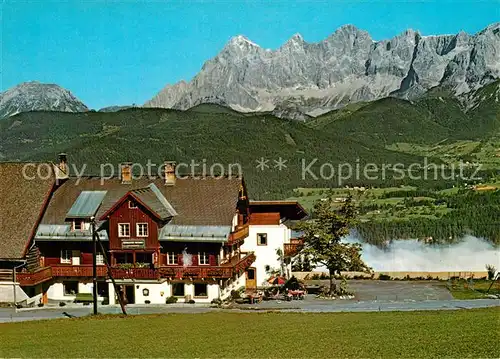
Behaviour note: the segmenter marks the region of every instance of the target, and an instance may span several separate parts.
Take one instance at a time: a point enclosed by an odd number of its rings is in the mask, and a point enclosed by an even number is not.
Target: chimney
[[[67,154],[61,152],[58,156],[59,162],[58,164],[54,166],[54,170],[56,178],[56,180],[66,179],[69,178],[69,167],[67,163]]]
[[[176,181],[176,176],[175,172],[176,162],[174,161],[165,161],[164,167],[165,175],[165,185],[168,186],[174,186]]]
[[[122,163],[120,166],[120,175],[121,183],[124,184],[131,184],[132,182],[132,164],[129,162],[125,162],[127,163]]]

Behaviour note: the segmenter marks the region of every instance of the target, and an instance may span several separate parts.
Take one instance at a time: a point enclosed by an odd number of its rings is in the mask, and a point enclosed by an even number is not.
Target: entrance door
[[[134,304],[135,302],[135,290],[134,285],[126,285],[125,288],[125,302],[128,304]]]
[[[251,267],[253,268],[248,268],[246,271],[246,287],[249,288],[256,288],[257,286],[256,276],[256,272],[255,268]]]

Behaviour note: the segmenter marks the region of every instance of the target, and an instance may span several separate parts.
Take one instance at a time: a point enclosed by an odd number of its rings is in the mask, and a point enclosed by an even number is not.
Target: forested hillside
[[[0,122],[0,154],[4,160],[34,160],[41,161],[54,160],[59,152],[68,152],[70,162],[88,165],[87,172],[98,173],[100,163],[118,163],[128,161],[146,164],[148,160],[159,165],[166,159],[189,163],[192,159],[200,164],[204,158],[208,166],[214,163],[220,163],[226,166],[233,163],[240,163],[252,195],[256,198],[269,197],[280,198],[288,195],[293,188],[301,186],[337,186],[337,180],[315,180],[308,176],[303,181],[301,173],[303,159],[307,164],[317,158],[317,164],[312,170],[319,176],[318,170],[319,164],[327,162],[335,166],[341,163],[402,163],[423,162],[420,157],[388,150],[378,145],[368,146],[340,133],[333,134],[313,129],[301,123],[279,119],[269,115],[241,116],[230,113],[185,111],[134,108],[113,113],[91,112],[74,114],[54,112],[34,112],[21,114]],[[256,168],[261,157],[268,160],[269,167],[262,171]],[[279,157],[287,161],[286,167],[280,171],[274,166]]]
[[[221,163],[227,173],[230,164],[240,163],[253,198],[281,198],[290,196],[293,189],[299,187],[335,187],[348,185],[393,186],[412,184],[427,188],[446,188],[461,181],[449,176],[431,181],[409,178],[408,174],[394,178],[395,171],[388,165],[402,164],[406,168],[413,163],[423,165],[423,158],[428,156],[428,163],[449,165],[459,160],[487,163],[483,177],[494,176],[500,158],[499,85],[498,81],[460,99],[448,96],[445,90],[437,89],[415,102],[392,98],[386,98],[370,103],[358,103],[324,115],[305,123],[280,119],[268,113],[245,114],[217,105],[203,104],[186,111],[148,108],[131,108],[115,112],[64,113],[60,112],[28,112],[0,121],[0,160],[25,161],[29,160],[44,161],[54,160],[59,152],[68,152],[70,162],[78,165],[87,164],[86,173],[99,174],[99,164],[130,161],[145,164],[149,161],[158,165],[167,160],[188,163],[206,163],[208,169],[213,163]],[[361,174],[342,173],[343,178],[339,181],[340,164],[350,165],[354,172],[359,165]],[[377,165],[379,169],[374,176],[363,176],[363,166],[369,163]],[[286,166],[278,170],[276,161],[281,158]],[[260,159],[267,160],[263,169],[256,168]],[[379,171],[383,164],[387,167],[384,175]],[[320,168],[324,164],[324,170],[321,176]],[[466,171],[474,172],[473,166]],[[308,167],[312,172],[304,171]]]

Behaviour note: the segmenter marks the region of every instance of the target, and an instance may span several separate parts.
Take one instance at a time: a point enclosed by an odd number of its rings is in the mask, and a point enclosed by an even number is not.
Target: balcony
[[[233,244],[241,242],[249,235],[249,226],[250,225],[246,224],[241,226],[236,227],[234,231],[229,235],[228,244]]]
[[[290,243],[284,243],[284,256],[287,257],[292,257],[298,254],[302,248],[304,244],[303,240],[299,239],[291,239]]]
[[[16,281],[20,283],[21,286],[31,286],[36,285],[51,279],[53,276],[51,267],[45,267],[40,269],[35,272],[22,272],[16,273]]]
[[[147,268],[131,268],[127,269],[117,268],[112,268],[111,271],[114,279],[159,279],[159,274],[158,270]]]
[[[51,266],[52,270],[52,277],[93,277],[93,270],[92,265],[55,265]],[[97,265],[97,277],[107,277],[107,268],[102,265]]]
[[[248,253],[241,253],[233,257],[228,263],[217,266],[206,266],[202,265],[194,266],[164,266],[156,269],[146,268],[111,268],[113,278],[120,279],[158,280],[162,278],[175,278],[179,279],[186,278],[230,278],[234,275],[240,273],[250,266],[255,261],[256,257],[252,251]],[[17,273],[17,280],[23,286],[33,286],[51,279],[55,277],[84,277],[91,278],[93,274],[92,271],[92,265],[55,265],[53,266],[45,267],[33,273],[23,272]],[[103,278],[108,278],[107,267],[100,265],[97,268],[97,276]]]
[[[234,275],[246,269],[254,262],[256,258],[253,252],[248,253],[241,253],[241,255],[236,256],[228,263],[218,266],[191,266],[187,267],[181,266],[172,266],[160,267],[158,270],[161,277],[175,278],[179,279],[186,278],[196,278],[200,279],[205,278],[230,278]]]

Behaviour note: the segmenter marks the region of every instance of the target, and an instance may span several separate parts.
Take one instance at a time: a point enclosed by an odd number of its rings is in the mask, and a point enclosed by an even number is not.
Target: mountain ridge
[[[12,116],[22,112],[27,112],[35,110],[45,110],[69,112],[85,112],[89,110],[87,106],[77,98],[68,90],[56,84],[41,83],[37,81],[30,81],[21,83],[5,91],[0,93],[0,119]]]
[[[323,40],[315,43],[307,43],[300,34],[296,34],[275,50],[264,49],[242,35],[234,36],[217,55],[204,63],[199,73],[190,82],[182,81],[166,86],[143,106],[185,109],[204,103],[214,103],[228,106],[240,112],[260,112],[286,108],[300,117],[306,115],[313,116],[360,101],[370,101],[389,96],[394,96],[409,99],[417,98],[435,87],[449,88],[456,95],[464,94],[484,86],[500,77],[500,65],[497,59],[500,52],[500,23],[494,23],[473,35],[463,32],[453,35],[441,35],[423,36],[417,31],[409,29],[391,39],[376,41],[367,32],[352,25],[344,25]]]

